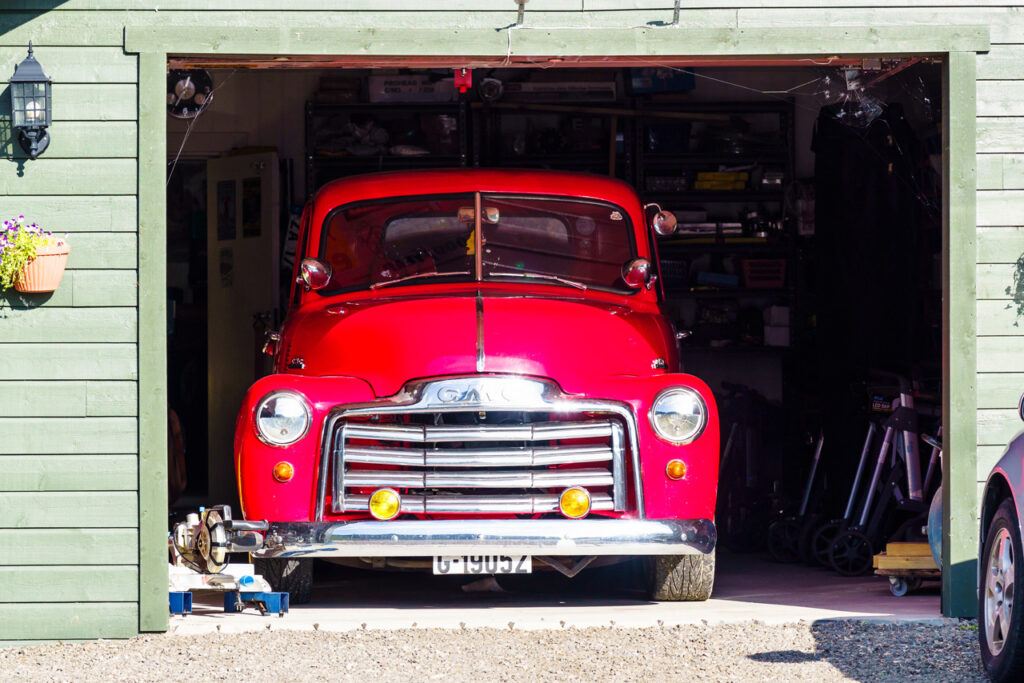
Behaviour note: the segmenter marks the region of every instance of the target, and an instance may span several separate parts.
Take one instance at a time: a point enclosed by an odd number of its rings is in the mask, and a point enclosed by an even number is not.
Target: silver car
[[[1024,566],[1024,552],[1022,546],[1021,506],[1024,502],[1024,432],[1015,438],[989,475],[982,500],[979,566],[979,638],[983,663],[994,681],[1024,681]],[[1024,395],[1018,409],[1024,421]]]

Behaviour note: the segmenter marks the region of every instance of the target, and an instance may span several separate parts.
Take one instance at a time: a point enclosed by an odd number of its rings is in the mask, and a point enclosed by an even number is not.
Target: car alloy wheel
[[[1024,557],[1015,505],[1010,498],[1000,504],[986,530],[985,542],[978,560],[982,563],[978,593],[979,637],[982,660],[989,675],[995,683],[1024,680],[1024,626],[1021,610],[1016,603],[1022,603],[1017,593],[1024,585],[1024,567],[1021,563]]]
[[[984,626],[990,650],[993,656],[998,656],[1004,648],[1012,622],[1014,589],[1015,565],[1013,542],[1009,532],[1006,528],[1000,528],[990,546],[984,579]]]

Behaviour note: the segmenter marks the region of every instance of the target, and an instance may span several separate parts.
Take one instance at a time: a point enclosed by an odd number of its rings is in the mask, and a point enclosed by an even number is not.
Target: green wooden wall
[[[529,0],[522,31],[499,31],[517,21],[515,0],[7,0],[0,4],[0,71],[12,71],[32,39],[40,61],[54,80],[52,147],[38,160],[28,162],[0,125],[0,217],[23,214],[71,237],[72,253],[65,281],[52,298],[9,295],[0,314],[0,497],[0,640],[67,639],[129,636],[141,630],[160,630],[167,623],[160,582],[162,447],[160,371],[162,290],[162,237],[152,233],[160,225],[163,140],[159,96],[143,101],[139,82],[162,81],[162,71],[146,41],[168,34],[195,38],[194,52],[257,52],[260,46],[371,54],[377,51],[441,54],[632,54],[655,41],[661,54],[728,54],[731,45],[761,46],[769,54],[778,35],[815,54],[828,54],[832,40],[856,44],[858,53],[911,51],[936,42],[928,31],[902,37],[901,26],[980,26],[991,36],[991,50],[977,58],[977,295],[952,288],[967,305],[953,308],[978,335],[966,358],[977,352],[977,417],[957,416],[978,446],[976,481],[981,481],[1007,439],[1019,429],[1013,408],[1024,383],[1024,331],[1019,327],[1018,286],[1024,249],[1024,123],[1024,6],[990,0],[965,8],[963,0],[904,0],[899,7],[886,0],[842,0],[841,7],[819,0],[683,0],[675,29],[672,0]],[[962,537],[954,539],[962,557],[970,553],[975,500],[970,494],[955,502]],[[980,33],[950,29],[945,34],[952,50],[975,44]],[[385,46],[380,30],[402,31]],[[975,73],[972,57],[955,74]],[[973,468],[974,451],[957,453]],[[957,185],[971,187],[970,172]],[[670,30],[688,30],[685,41]],[[968,407],[975,411],[972,385]]]

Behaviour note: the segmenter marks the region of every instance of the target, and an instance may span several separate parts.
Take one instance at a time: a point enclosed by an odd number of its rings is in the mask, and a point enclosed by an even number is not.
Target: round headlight
[[[286,446],[296,442],[305,436],[310,426],[310,412],[305,400],[294,392],[273,392],[262,399],[256,410],[255,419],[258,434],[263,441],[273,446]]]
[[[683,387],[674,387],[661,392],[655,400],[649,414],[649,420],[655,432],[662,438],[674,444],[683,444],[691,442],[701,434],[707,423],[707,410],[704,401],[696,391]]]

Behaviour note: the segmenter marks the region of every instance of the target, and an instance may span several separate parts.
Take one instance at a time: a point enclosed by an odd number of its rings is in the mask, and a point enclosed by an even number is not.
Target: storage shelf
[[[423,166],[450,165],[457,166],[464,161],[459,155],[436,155],[432,154],[416,156],[404,156],[384,154],[367,156],[359,155],[340,156],[326,155],[313,155],[312,162],[318,166],[327,167],[374,166]]]
[[[673,288],[665,287],[665,297],[678,298],[716,298],[720,299],[731,298],[761,298],[787,296],[792,294],[791,288],[766,288],[762,289],[748,288],[695,290],[688,288]]]
[[[698,153],[683,152],[677,153],[666,153],[644,152],[644,163],[647,168],[653,168],[705,166],[744,166],[762,164],[772,164],[787,165],[789,160],[788,155],[784,150],[775,152],[751,153],[734,155],[709,153],[704,152]],[[648,172],[646,175],[657,175]]]
[[[461,103],[456,101],[449,102],[417,103],[370,103],[364,102],[340,103],[309,101],[307,105],[307,111],[311,114],[319,114],[325,112],[365,112],[382,111],[390,113],[406,110],[413,110],[424,113],[441,113],[456,112],[460,109]]]
[[[753,253],[787,255],[794,248],[788,244],[757,242],[720,241],[713,238],[695,238],[684,240],[677,240],[669,242],[658,242],[659,255],[663,256],[675,253],[680,254],[707,253]]]
[[[510,158],[498,158],[494,160],[494,167],[503,167],[537,166],[546,164],[555,165],[599,165],[608,166],[610,156],[606,153],[584,154],[570,154],[529,155],[523,158],[516,157]]]
[[[745,202],[783,202],[786,193],[780,189],[767,191],[748,190],[742,191],[707,191],[687,190],[672,192],[641,192],[645,202],[653,201],[666,204],[665,206],[685,204]]]
[[[681,353],[684,359],[687,353],[747,353],[782,354],[789,351],[792,347],[768,346],[760,346],[737,344],[721,346],[709,346],[705,345],[695,346],[688,346],[684,344],[681,348]]]

